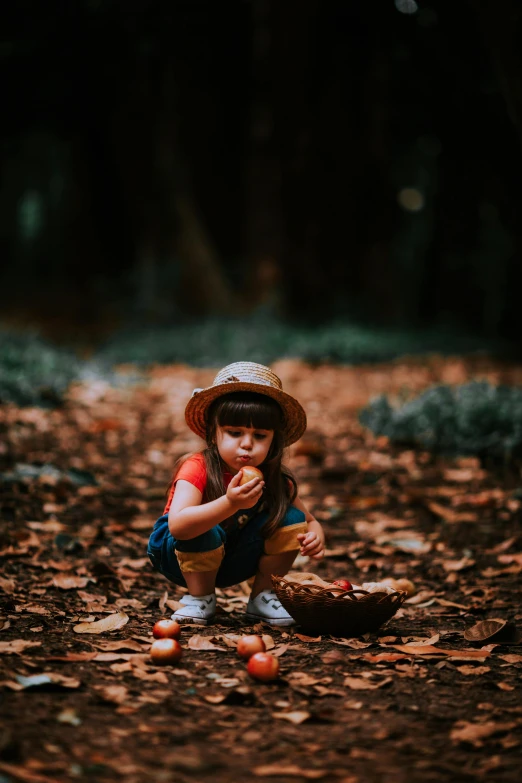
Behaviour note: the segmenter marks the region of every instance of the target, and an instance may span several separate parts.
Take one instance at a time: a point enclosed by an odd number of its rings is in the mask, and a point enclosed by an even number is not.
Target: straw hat
[[[228,393],[245,391],[263,394],[272,398],[278,403],[283,411],[285,422],[284,432],[286,446],[295,442],[303,435],[307,424],[305,411],[297,400],[283,391],[281,379],[269,368],[253,362],[237,362],[224,367],[217,375],[210,387],[202,389],[195,389],[186,407],[185,414],[186,421],[191,430],[204,439],[206,435],[206,418],[208,407],[215,399]]]

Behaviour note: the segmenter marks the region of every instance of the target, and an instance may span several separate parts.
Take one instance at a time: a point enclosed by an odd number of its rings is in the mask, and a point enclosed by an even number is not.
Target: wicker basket
[[[407,597],[407,593],[400,591],[388,594],[381,592],[369,593],[362,589],[349,591],[333,586],[323,587],[316,585],[305,585],[277,576],[272,576],[273,587],[281,603],[301,627],[315,633],[326,634],[347,638],[354,637],[376,630],[393,616]]]

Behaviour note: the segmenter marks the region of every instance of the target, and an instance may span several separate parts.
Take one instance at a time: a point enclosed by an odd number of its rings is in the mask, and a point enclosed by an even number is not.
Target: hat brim
[[[206,430],[207,424],[206,415],[210,404],[217,398],[230,393],[245,391],[263,394],[275,400],[282,408],[285,420],[284,434],[284,445],[288,446],[300,439],[305,432],[307,424],[306,413],[298,401],[284,391],[257,383],[252,383],[237,381],[210,387],[194,393],[187,405],[185,411],[185,420],[190,429],[201,438],[206,439]]]

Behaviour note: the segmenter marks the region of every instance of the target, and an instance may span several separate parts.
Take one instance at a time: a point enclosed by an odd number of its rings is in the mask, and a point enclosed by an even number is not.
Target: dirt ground
[[[218,623],[208,628],[186,626],[182,631],[183,658],[176,667],[154,667],[148,654],[154,621],[171,614],[183,592],[152,570],[145,553],[148,534],[161,509],[176,456],[202,446],[184,425],[183,408],[194,387],[208,386],[215,372],[178,366],[154,369],[140,385],[112,387],[98,379],[71,388],[65,407],[56,410],[0,408],[1,552],[4,560],[0,580],[0,781],[123,781],[128,782],[239,781],[243,775],[283,783],[299,779],[359,783],[387,783],[478,780],[518,782],[522,739],[521,647],[510,634],[469,642],[462,633],[481,621],[498,617],[520,627],[521,517],[522,483],[520,471],[484,469],[475,458],[439,458],[394,447],[359,426],[357,411],[375,393],[416,393],[435,382],[461,383],[474,377],[519,384],[522,368],[501,366],[482,358],[444,360],[435,357],[364,368],[313,367],[289,360],[274,365],[286,389],[298,397],[308,412],[309,432],[287,455],[305,501],[325,526],[328,556],[318,564],[296,561],[295,572],[312,571],[328,581],[343,576],[360,583],[392,576],[410,578],[417,589],[383,628],[362,638],[315,636],[306,628],[280,629],[245,624],[242,614],[247,598],[246,585],[220,591]],[[260,632],[280,661],[281,676],[272,684],[252,681],[234,648],[238,634]],[[113,630],[96,625],[104,618]]]

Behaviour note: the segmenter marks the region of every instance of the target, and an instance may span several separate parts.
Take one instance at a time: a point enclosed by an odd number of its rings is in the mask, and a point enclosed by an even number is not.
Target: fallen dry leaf
[[[285,643],[286,644],[281,644],[271,648],[271,654],[275,656],[275,657],[279,657],[286,653],[288,649],[292,648],[292,645]]]
[[[15,591],[15,581],[12,579],[7,579],[0,576],[0,588],[7,594],[13,594]]]
[[[435,502],[429,502],[427,505],[429,509],[437,516],[441,517],[445,521],[451,524],[463,522],[476,522],[478,519],[478,515],[473,512],[459,512]]]
[[[408,659],[408,656],[404,654],[398,653],[381,653],[375,654],[367,653],[363,653],[362,658],[367,661],[372,663],[393,662],[400,660]]]
[[[101,620],[90,623],[81,623],[73,627],[73,631],[76,633],[99,634],[116,630],[124,626],[129,620],[128,615],[123,612],[120,612],[111,614]]]
[[[219,693],[217,694],[209,694],[203,695],[203,699],[207,702],[211,704],[219,704],[225,701],[230,695],[226,693]]]
[[[313,643],[320,642],[322,638],[321,636],[315,637],[313,637],[298,633],[295,633],[294,636],[301,641],[305,642],[306,643]]]
[[[454,726],[450,733],[450,738],[453,742],[460,743],[469,743],[477,747],[482,746],[484,740],[496,734],[500,734],[505,733],[515,727],[516,723],[497,723],[490,721],[483,723],[477,723],[462,721],[458,721]]]
[[[328,696],[332,696],[343,697],[346,695],[345,691],[339,688],[329,688],[325,686],[321,685],[314,685],[313,690],[321,697]]]
[[[292,685],[305,686],[313,686],[311,685],[330,683],[333,679],[330,677],[319,677],[312,676],[305,672],[298,671],[289,673],[287,678]]]
[[[188,645],[187,645],[189,649],[202,651],[203,650],[221,651],[225,651],[228,649],[226,647],[222,647],[217,645],[212,642],[210,637],[205,637],[201,635],[197,634],[191,637],[188,641]]]
[[[485,554],[500,554],[504,552],[512,546],[517,540],[517,536],[513,536],[512,538],[506,539],[500,543],[493,547],[485,550]]]
[[[19,639],[7,642],[0,642],[0,654],[19,654],[23,652],[26,648],[38,646],[42,644],[40,641],[32,641]]]
[[[296,765],[281,764],[277,764],[263,765],[252,768],[252,773],[257,776],[267,777],[274,776],[283,777],[287,776],[292,777],[299,777],[307,779],[320,779],[328,774],[326,770],[301,768]]]
[[[376,683],[372,683],[369,679],[347,676],[343,682],[344,686],[354,690],[374,690],[383,687],[392,682],[392,678],[390,677],[384,679]]]
[[[271,635],[267,634],[262,634],[262,636],[261,637],[265,644],[266,650],[271,650],[275,647],[275,643],[273,638]]]
[[[491,668],[487,666],[471,666],[465,665],[456,667],[459,672],[467,676],[473,675],[478,676],[485,674],[491,670]]]
[[[514,686],[509,683],[502,681],[504,682],[497,682],[496,685],[499,689],[508,692],[515,690],[515,686]]]
[[[497,643],[515,641],[517,636],[515,624],[500,618],[492,618],[477,623],[464,631],[464,637],[467,641],[478,642],[489,640],[493,640]]]
[[[452,607],[460,609],[464,611],[469,611],[471,607],[468,605],[463,605],[459,603],[453,602],[446,599],[436,597],[433,602],[442,606],[448,607]]]
[[[132,667],[131,672],[134,677],[143,681],[156,682],[165,685],[169,684],[169,679],[167,674],[163,671],[158,671],[151,673],[144,669],[139,667]]]
[[[52,578],[52,584],[57,587],[64,590],[74,589],[86,587],[89,581],[96,581],[86,577],[67,575],[63,573],[60,573]]]
[[[271,713],[273,718],[278,719],[285,720],[295,725],[298,725],[306,721],[311,717],[311,713],[305,711],[301,711],[297,711],[287,712]]]
[[[128,699],[129,695],[128,689],[123,685],[110,685],[108,686],[94,686],[94,688],[102,699],[107,702],[117,704],[122,704]]]
[[[479,659],[489,657],[490,653],[489,651],[477,650],[447,650],[431,645],[392,645],[393,648],[412,655],[434,655],[457,656],[465,656],[470,659],[475,658]]]
[[[448,572],[459,572],[466,569],[471,568],[475,565],[475,560],[467,557],[464,557],[459,560],[443,560],[442,563],[443,569]]]
[[[522,553],[516,553],[514,554],[503,554],[498,556],[497,560],[502,564],[508,565],[514,563],[518,565],[518,566],[522,566]]]

